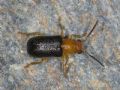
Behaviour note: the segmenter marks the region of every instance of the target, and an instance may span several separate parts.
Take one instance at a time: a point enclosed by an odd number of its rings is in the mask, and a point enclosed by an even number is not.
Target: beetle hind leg
[[[24,32],[17,32],[16,35],[16,37],[22,44],[26,42],[30,37],[36,36],[45,35],[39,32],[30,32],[32,33]]]
[[[40,64],[44,62],[47,62],[48,60],[48,58],[43,58],[39,61],[37,61],[31,62],[25,65],[24,68],[27,68],[33,65]]]
[[[26,32],[17,32],[18,35],[28,36],[41,35],[45,35],[39,32],[30,32],[32,33],[28,32],[30,33]]]

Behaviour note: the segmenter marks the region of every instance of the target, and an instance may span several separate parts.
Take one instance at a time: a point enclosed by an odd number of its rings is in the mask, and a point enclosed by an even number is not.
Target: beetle
[[[45,61],[49,61],[46,59],[49,57],[62,57],[61,63],[62,61],[62,67],[65,78],[67,76],[67,72],[69,67],[69,63],[68,62],[69,56],[77,53],[79,54],[84,53],[84,52],[103,66],[104,66],[100,61],[93,56],[89,54],[86,50],[84,46],[84,41],[88,40],[87,39],[93,31],[98,23],[98,19],[95,24],[88,34],[86,36],[86,33],[82,35],[82,39],[80,38],[76,39],[76,37],[81,37],[78,35],[68,35],[64,36],[63,32],[64,26],[60,23],[59,25],[61,29],[61,35],[50,36],[46,36],[42,35],[41,37],[41,34],[37,32],[31,33],[27,33],[19,32],[19,34],[27,35],[27,36],[31,35],[35,35],[35,36],[29,39],[27,43],[27,51],[30,56],[42,58],[41,61],[36,61],[29,63],[26,65],[25,64],[25,68],[27,68],[32,65],[37,64],[39,64]]]

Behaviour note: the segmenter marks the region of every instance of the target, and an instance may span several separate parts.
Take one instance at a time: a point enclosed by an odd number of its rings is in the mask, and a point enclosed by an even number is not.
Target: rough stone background
[[[0,0],[0,90],[119,90],[120,88],[120,0]],[[26,32],[38,32],[43,33],[46,35],[56,35],[60,34],[60,29],[58,25],[59,20],[57,19],[61,16],[61,23],[65,26],[64,33],[83,35],[84,31],[88,33],[95,23],[96,20],[100,21],[94,31],[85,44],[87,47],[88,52],[92,54],[97,58],[103,63],[104,63],[105,67],[103,67],[98,63],[91,58],[83,54],[77,54],[70,57],[70,61],[73,62],[68,73],[68,78],[65,78],[61,69],[60,62],[60,58],[50,58],[48,62],[43,64],[37,65],[32,66],[27,69],[23,66],[32,61],[38,60],[40,58],[34,58],[29,56],[26,52],[26,48],[25,46],[27,41],[24,36],[20,37],[17,32],[19,31]]]

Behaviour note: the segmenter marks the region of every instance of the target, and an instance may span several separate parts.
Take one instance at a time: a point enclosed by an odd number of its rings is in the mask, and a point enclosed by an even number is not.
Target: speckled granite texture
[[[0,90],[119,90],[120,88],[120,0],[0,0]],[[49,58],[49,62],[41,64],[32,66],[27,69],[23,66],[32,61],[38,60],[40,58],[34,58],[29,56],[26,52],[26,47],[25,47],[27,40],[17,34],[18,31],[27,32],[38,32],[43,33],[47,35],[56,35],[60,34],[60,29],[58,25],[58,17],[61,17],[61,23],[65,26],[64,33],[67,34],[67,33],[72,34],[77,34],[81,35],[85,32],[89,33],[89,31],[93,26],[96,20],[100,21],[99,22],[93,33],[85,44],[87,47],[88,52],[92,54],[102,62],[103,62],[105,66],[104,68],[98,63],[89,57],[84,54],[77,54],[70,57],[70,61],[73,62],[68,73],[68,78],[64,78],[63,72],[62,72],[60,64],[60,58]]]

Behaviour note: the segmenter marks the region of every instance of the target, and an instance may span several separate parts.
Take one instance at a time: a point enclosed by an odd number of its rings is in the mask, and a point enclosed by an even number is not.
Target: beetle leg
[[[69,71],[69,67],[68,58],[69,60],[68,56],[63,56],[62,59],[62,69],[65,77],[67,77],[68,69]]]
[[[26,68],[30,67],[32,65],[40,64],[44,62],[47,62],[48,60],[48,58],[43,58],[39,61],[29,62],[31,63],[29,63],[24,66]]]
[[[58,18],[58,25],[61,31],[61,37],[64,37],[64,33],[65,27],[62,23],[62,19],[60,15]]]
[[[64,37],[64,33],[62,29],[61,32],[61,37]]]
[[[29,36],[40,35],[45,35],[39,32],[33,32],[29,33],[25,32],[17,32],[17,34],[25,36]]]
[[[71,39],[76,39],[83,40],[85,37],[87,33],[82,34],[84,35],[78,35],[74,34],[67,36]]]
[[[18,40],[22,41],[20,40],[25,41],[30,37],[42,35],[45,35],[39,32],[33,32],[29,33],[25,32],[17,32],[16,36]]]

